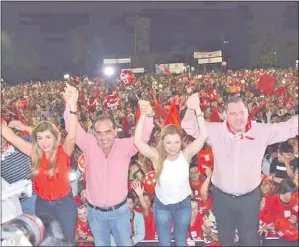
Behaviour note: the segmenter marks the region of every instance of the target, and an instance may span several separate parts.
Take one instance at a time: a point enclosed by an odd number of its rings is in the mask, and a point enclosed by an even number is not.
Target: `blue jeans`
[[[132,246],[132,242],[130,238],[131,236],[130,216],[129,209],[126,203],[119,208],[115,210],[104,212],[101,211],[92,207],[88,206],[88,221],[94,238],[95,246],[111,246],[111,232],[117,246]]]
[[[171,227],[172,221],[174,224],[174,234],[175,242],[176,246],[187,246],[187,234],[189,226],[191,219],[191,197],[189,196],[184,200],[175,204],[165,205],[156,197],[154,201],[153,209],[154,213],[154,218],[157,232],[159,241],[159,246],[171,246]]]
[[[45,200],[37,196],[36,203],[36,216],[43,215],[49,215],[59,222],[62,228],[63,233],[70,243],[75,243],[75,231],[78,215],[77,209],[73,197],[71,192],[70,194],[60,199],[51,201]]]
[[[32,194],[32,196],[20,202],[21,204],[22,210],[24,214],[34,215],[36,214],[35,211],[36,198],[37,198],[36,194]]]

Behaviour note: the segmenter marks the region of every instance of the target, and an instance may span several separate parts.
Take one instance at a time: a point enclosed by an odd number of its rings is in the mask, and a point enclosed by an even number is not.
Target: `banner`
[[[185,71],[186,68],[184,63],[171,63],[169,64],[156,64],[156,73],[159,74],[167,74],[171,73],[175,74],[179,74]]]
[[[217,63],[221,63],[222,61],[222,57],[214,57],[212,58],[206,58],[198,59],[198,64],[208,64]]]
[[[222,51],[220,50],[216,51],[210,52],[194,52],[194,58],[197,59],[211,58],[216,57],[222,57]]]
[[[131,63],[131,58],[120,58],[118,59],[104,59],[103,62],[105,64],[118,64]]]
[[[131,69],[122,69],[121,72],[125,71],[123,70],[128,70],[136,74],[139,73],[145,73],[145,69],[143,68],[133,68]]]

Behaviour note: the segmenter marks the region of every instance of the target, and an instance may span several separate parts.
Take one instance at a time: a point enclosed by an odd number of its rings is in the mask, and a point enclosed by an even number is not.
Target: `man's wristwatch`
[[[71,111],[70,109],[70,113],[76,115],[78,115],[79,112],[77,111]]]

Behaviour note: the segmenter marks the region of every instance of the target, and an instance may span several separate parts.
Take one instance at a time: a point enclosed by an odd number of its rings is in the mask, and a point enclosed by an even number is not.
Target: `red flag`
[[[253,109],[249,116],[249,119],[252,120],[253,120],[255,116],[265,105],[263,102],[262,104],[261,104]]]
[[[28,99],[26,99],[20,102],[17,102],[15,106],[16,110],[16,114],[18,119],[19,119],[19,121],[25,125],[27,125],[25,120],[21,113],[20,113],[19,109],[23,108],[23,109],[27,107]],[[27,131],[23,131],[23,134],[26,135],[30,135]]]
[[[165,126],[169,124],[174,124],[178,127],[181,127],[180,115],[179,114],[176,107],[176,103],[175,100],[172,100],[171,106],[169,112],[169,113],[165,120],[164,125]]]
[[[284,93],[288,86],[282,86],[276,89],[272,92],[272,95],[277,96],[282,95]]]
[[[222,122],[221,117],[220,119],[218,107],[214,107],[210,115],[210,122]]]
[[[135,122],[137,123],[139,119],[141,114],[139,104],[138,105],[137,111],[135,117]]]
[[[262,75],[259,80],[257,84],[257,90],[265,94],[266,95],[270,95],[273,90],[275,85],[276,85],[277,81],[277,79],[270,75]]]
[[[127,116],[124,116],[123,119],[123,128],[125,135],[125,137],[128,137],[129,135],[129,126],[130,128]]]
[[[160,104],[154,92],[152,90],[151,94],[154,102],[155,110],[156,114],[163,119],[166,119],[167,115],[167,114],[163,109]]]

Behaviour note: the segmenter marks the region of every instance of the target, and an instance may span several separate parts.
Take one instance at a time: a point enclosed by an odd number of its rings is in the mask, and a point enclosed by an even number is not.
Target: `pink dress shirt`
[[[98,146],[94,135],[87,134],[79,124],[76,140],[76,143],[83,153],[85,157],[86,171],[86,199],[93,205],[104,208],[113,206],[118,204],[124,200],[128,193],[128,170],[131,157],[135,155],[138,151],[133,143],[133,139],[131,138],[116,139],[108,157],[106,158],[100,146]],[[146,117],[144,131],[143,135],[144,141],[148,141],[153,128],[153,118]],[[64,113],[66,129],[68,130],[68,126],[70,114],[68,106]]]
[[[240,195],[248,193],[258,187],[261,181],[261,170],[262,160],[267,146],[276,143],[283,142],[298,135],[298,115],[292,117],[289,121],[276,124],[252,123],[252,127],[247,134],[247,135],[256,139],[250,140],[246,138],[241,139],[241,138],[228,132],[225,122],[221,123],[207,123],[208,132],[209,136],[207,141],[212,147],[214,158],[214,168],[211,182],[223,192],[236,195]],[[196,138],[199,134],[199,130],[196,117],[193,111],[187,110],[186,114],[181,124],[182,128],[190,135]]]

